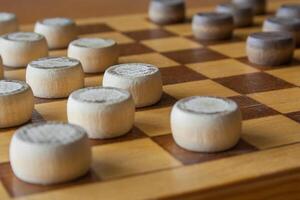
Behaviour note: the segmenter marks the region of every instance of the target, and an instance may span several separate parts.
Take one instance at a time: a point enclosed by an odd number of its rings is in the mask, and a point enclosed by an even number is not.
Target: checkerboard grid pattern
[[[173,25],[165,27],[159,27],[146,20],[136,20],[142,23],[136,29],[132,26],[128,31],[124,25],[121,30],[115,30],[117,20],[111,23],[87,24],[81,26],[80,33],[92,36],[112,37],[120,42],[121,55],[120,62],[125,61],[143,60],[148,57],[154,64],[156,58],[164,61],[156,63],[162,70],[164,85],[164,94],[161,102],[152,107],[137,110],[137,122],[133,130],[126,137],[104,141],[91,140],[91,144],[96,152],[101,151],[103,143],[109,152],[109,146],[119,145],[123,142],[126,149],[126,143],[132,143],[131,147],[136,145],[138,150],[140,145],[149,145],[148,152],[142,152],[141,156],[149,156],[154,159],[150,151],[155,148],[161,161],[165,163],[163,167],[153,165],[147,170],[162,170],[189,164],[193,164],[234,155],[238,155],[260,149],[270,148],[274,146],[267,146],[252,135],[256,131],[255,127],[269,128],[263,125],[269,121],[268,127],[273,120],[280,122],[284,121],[284,126],[291,130],[298,127],[299,112],[281,113],[270,105],[253,98],[253,94],[271,90],[279,91],[283,89],[297,88],[294,83],[289,83],[288,78],[282,78],[271,73],[272,68],[262,68],[248,63],[243,52],[230,52],[230,49],[244,46],[243,35],[235,35],[229,46],[226,41],[212,42],[196,41],[188,31],[180,35],[182,29],[186,30],[186,25]],[[245,138],[231,151],[215,154],[203,154],[188,152],[178,147],[173,141],[168,123],[168,118],[171,107],[179,98],[188,95],[210,95],[210,89],[217,95],[226,96],[233,99],[240,105],[247,129]],[[21,182],[12,174],[8,162],[0,163],[0,168],[9,172],[0,178],[11,196],[20,196],[55,189],[57,187],[45,187],[35,186]],[[62,113],[65,108],[66,100],[46,100],[37,98],[35,114],[37,121],[54,120],[59,115],[59,120],[66,121],[66,115]],[[207,73],[201,73],[201,66],[199,71],[194,69],[198,65],[213,62],[222,65],[227,59],[246,64],[249,69],[244,71],[237,67],[234,71],[239,75],[228,75],[215,78],[209,68]],[[90,173],[77,181],[62,186],[67,187],[79,184],[90,183],[116,177],[113,171],[108,171],[109,177],[92,169]],[[102,75],[87,75],[86,80],[86,86],[99,85],[101,81]],[[6,77],[22,79],[26,70],[6,70]],[[191,90],[186,93],[178,93],[174,87],[184,88],[185,84],[192,87],[203,87],[207,90]],[[290,130],[291,137],[284,140],[285,145],[300,140],[298,136]],[[139,157],[135,157],[129,162],[129,166],[137,165],[143,168],[143,164],[137,161]],[[138,169],[128,173],[124,172],[119,176],[135,175],[143,172]],[[65,50],[50,51],[50,55],[67,55]],[[25,188],[19,193],[14,193],[12,184]],[[175,43],[179,39],[181,46],[172,45],[166,49],[161,49],[170,42]],[[245,86],[243,91],[234,85],[237,79]],[[258,81],[258,85],[250,86],[251,78],[248,83],[249,76]],[[260,89],[266,78],[271,87]],[[157,45],[154,40],[164,41],[164,46]],[[149,120],[149,116],[153,117],[149,125],[142,123]],[[267,130],[271,137],[274,130]],[[161,114],[166,120],[161,123]],[[284,145],[276,140],[275,145]],[[290,67],[294,67],[297,62],[293,62]],[[277,139],[281,138],[280,134],[276,134]],[[152,125],[159,126],[153,129]],[[116,156],[116,162],[120,161]]]

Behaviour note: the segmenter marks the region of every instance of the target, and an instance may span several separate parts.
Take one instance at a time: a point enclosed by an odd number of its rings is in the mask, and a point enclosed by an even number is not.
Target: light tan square
[[[300,128],[300,124],[284,116],[280,115],[273,116],[244,121],[243,125],[243,129],[242,138],[253,145],[260,149],[265,149],[278,146],[283,145],[294,143],[300,141],[300,136],[299,132]]]
[[[25,81],[26,77],[26,69],[18,69],[14,70],[5,70],[4,72],[4,76],[6,79],[15,80],[20,80]]]
[[[50,121],[58,121],[67,122],[67,100],[59,100],[61,101],[56,101],[48,103],[44,103],[35,105],[35,109],[40,113],[45,120]]]
[[[160,68],[163,67],[167,67],[179,65],[178,63],[158,53],[147,53],[145,54],[134,55],[128,56],[124,56],[119,58],[119,62],[122,63],[136,63],[136,62],[153,64],[154,65]]]
[[[223,60],[215,61],[211,61],[202,63],[198,63],[187,65],[187,66],[195,71],[200,73],[210,78],[217,78],[238,75],[250,73],[257,72],[258,70],[245,64],[233,59],[225,59]]]
[[[164,52],[180,50],[192,49],[201,47],[201,45],[188,39],[180,37],[171,37],[169,38],[156,39],[146,40],[142,41],[143,44],[159,52]]]
[[[112,18],[106,21],[107,24],[113,28],[119,31],[125,32],[128,31],[135,31],[149,29],[154,29],[158,27],[158,26],[146,20],[146,18],[134,16],[125,16],[123,17],[118,17]]]
[[[284,80],[298,86],[300,86],[300,66],[296,67],[291,67],[278,69],[265,71],[268,73],[274,76]]]
[[[164,30],[165,28],[166,30],[181,36],[189,36],[193,35],[192,28],[191,29],[191,25],[190,23],[186,23],[184,24],[180,24],[170,25],[164,26]]]
[[[85,77],[85,87],[100,86],[102,85],[103,75],[101,74],[102,75],[93,76]]]
[[[4,163],[9,161],[9,147],[11,139],[13,135],[17,128],[9,128],[11,129],[6,129],[0,130],[0,163]]]
[[[49,56],[57,57],[56,56],[58,57],[63,56],[67,56],[67,50],[65,49],[61,49],[63,50],[53,50],[49,51]]]
[[[0,183],[0,199],[3,200],[10,200],[11,199],[9,195],[6,191],[6,190],[1,182]]]
[[[246,43],[244,42],[234,42],[234,43],[215,45],[210,46],[209,48],[222,54],[233,58],[245,57],[246,55]]]
[[[121,33],[115,32],[103,32],[105,33],[88,34],[82,35],[78,37],[84,38],[87,37],[93,37],[98,38],[111,39],[115,40],[117,43],[121,44],[125,44],[134,42],[134,40],[125,35]]]
[[[235,96],[239,94],[235,92],[234,91],[219,84],[211,80],[200,80],[202,81],[197,81],[182,83],[163,86],[163,90],[170,95],[176,98],[176,99],[180,99],[191,96],[203,95],[206,96],[219,96],[224,97]]]
[[[300,88],[288,88],[290,89],[285,89],[270,91],[266,92],[256,93],[249,95],[252,98],[262,103],[267,105],[272,108],[282,113],[287,113],[291,112],[300,111]]]
[[[171,107],[167,107],[167,108],[156,109],[143,111],[136,112],[135,119],[135,126],[142,130],[145,133],[149,136],[155,136],[169,134],[171,133],[170,122],[170,117]]]
[[[170,168],[181,165],[180,162],[171,156],[158,145],[150,139],[138,139],[135,140],[124,142],[98,146],[93,147],[93,161],[92,168],[100,178],[105,180],[119,177],[131,175],[148,172],[161,169],[165,169]]]

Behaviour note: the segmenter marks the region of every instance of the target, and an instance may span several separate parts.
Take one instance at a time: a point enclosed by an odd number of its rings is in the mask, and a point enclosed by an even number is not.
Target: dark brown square
[[[142,133],[144,132],[142,131],[136,127],[133,127],[133,129],[129,131],[126,135],[115,138],[109,139],[90,139],[90,144],[91,146],[107,144],[111,143],[122,142],[130,140],[132,140],[140,138],[147,137],[146,134]]]
[[[208,78],[203,75],[198,73],[186,67],[182,66],[179,66],[175,67],[171,67],[161,68],[160,71],[162,75],[163,84],[165,85],[193,81],[206,79]]]
[[[186,37],[205,46],[216,45],[221,44],[232,43],[236,42],[240,42],[244,41],[243,39],[235,35],[234,35],[228,40],[200,40],[196,39],[194,36],[190,36]]]
[[[160,100],[160,101],[153,105],[146,107],[141,108],[137,108],[136,112],[137,111],[142,111],[155,109],[160,108],[171,106],[175,104],[177,100],[173,97],[164,92],[163,92],[162,96]]]
[[[168,31],[161,29],[154,29],[150,30],[144,30],[138,31],[126,32],[125,34],[135,40],[138,41],[152,39],[162,38],[174,36],[175,34],[172,33]]]
[[[247,94],[261,92],[281,89],[293,87],[293,85],[287,82],[268,74],[261,72],[256,72],[258,73],[253,73],[247,74],[228,77],[215,79],[214,80],[219,83],[239,93],[243,94]]]
[[[172,135],[170,133],[169,135],[157,136],[152,138],[152,140],[156,142],[158,144],[168,152],[174,157],[186,165],[205,162],[207,161],[214,160],[222,158],[227,157],[244,154],[247,153],[252,152],[256,150],[256,148],[252,146],[243,140],[240,140],[238,144],[234,147],[231,149],[227,151],[216,153],[201,153],[188,151],[178,146],[173,139]]]
[[[78,33],[79,35],[84,34],[91,34],[95,33],[110,32],[115,30],[113,29],[109,26],[105,24],[101,23],[94,23],[92,24],[86,24],[78,25]]]
[[[52,186],[49,186],[37,185],[24,182],[17,178],[14,174],[9,163],[4,163],[6,164],[0,164],[0,179],[2,182],[6,190],[7,190],[11,197],[18,197],[44,192],[64,188],[91,183],[95,182],[100,181],[100,178],[91,170],[85,175],[73,181],[65,183],[60,184],[56,184]]]
[[[209,49],[203,48],[199,48],[197,49],[193,49],[177,51],[162,53],[166,56],[173,60],[182,64],[187,64],[191,63],[204,62],[208,61],[219,60],[227,58],[227,57],[221,54],[216,52]]]
[[[120,44],[119,47],[120,52],[120,56],[125,56],[137,54],[141,54],[154,52],[153,50],[146,46],[140,43],[131,43],[127,44]]]
[[[31,123],[35,123],[46,122],[46,121],[40,113],[35,110],[34,110],[32,114],[32,116]]]
[[[300,111],[296,111],[298,112],[294,112],[286,114],[286,116],[295,121],[299,123],[300,123]]]
[[[239,106],[242,114],[243,120],[247,120],[252,119],[269,116],[279,114],[278,112],[267,106],[258,102],[257,101],[246,96],[236,96],[232,97],[228,97],[231,99],[235,101]]]

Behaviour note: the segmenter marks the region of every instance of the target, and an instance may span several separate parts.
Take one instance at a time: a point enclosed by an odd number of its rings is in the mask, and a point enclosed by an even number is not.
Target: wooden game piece
[[[33,94],[31,89],[28,84],[22,81],[12,80],[0,80],[0,128],[6,128],[15,126],[20,125],[30,120],[31,118],[34,106]]]
[[[170,24],[184,21],[185,19],[185,2],[182,0],[151,0],[148,13],[150,20],[158,24]]]
[[[254,14],[258,15],[263,14],[266,12],[266,0],[232,0],[232,2],[238,5],[249,7],[252,7]]]
[[[7,33],[16,32],[18,29],[18,24],[16,15],[13,13],[4,12],[0,12],[0,35],[7,34]]]
[[[277,10],[276,15],[278,17],[280,17],[291,18],[289,19],[294,18],[300,18],[300,4],[284,4]]]
[[[11,33],[0,37],[0,53],[2,57],[3,62],[4,66],[17,68],[20,67],[24,67],[33,60],[43,57],[48,56],[48,49],[47,44],[45,38],[41,35],[36,33],[30,32],[17,32]]]
[[[265,20],[263,26],[263,31],[270,32],[280,31],[284,32],[285,31],[290,32],[294,37],[296,44],[300,45],[300,18],[288,18],[276,17],[272,17]]]
[[[64,182],[75,179],[87,173],[91,164],[91,151],[85,130],[78,126],[74,125],[56,122],[49,122],[45,123],[31,124],[18,129],[13,136],[10,145],[10,161],[13,172],[21,180],[29,183],[47,185]]]
[[[177,102],[173,107],[171,114],[171,128],[174,140],[178,145],[187,150],[199,152],[217,152],[226,150],[236,145],[240,137],[241,131],[241,114],[237,104],[233,101],[225,98],[201,96],[195,96],[183,99]]]
[[[117,63],[118,61],[118,55],[119,53],[117,43],[113,40],[109,39],[91,38],[81,38],[70,43],[68,49],[68,57],[71,57],[77,59],[82,63],[83,71],[87,73],[92,73],[103,72],[107,68]]]
[[[160,72],[158,68],[154,66],[149,64],[139,63],[127,63],[113,66],[107,69],[104,74],[103,81],[103,86],[107,86],[125,89],[129,91],[133,98],[136,107],[143,107],[147,106],[152,105],[159,101],[161,97],[162,93],[162,81]]]
[[[68,97],[70,93],[84,86],[84,75],[81,64],[78,60],[70,58],[64,57],[46,57],[31,62],[28,65],[26,72],[26,81],[31,87],[33,91],[34,96],[42,98],[59,98]]]
[[[260,32],[251,34],[250,34],[247,40],[247,48],[246,48],[249,61],[255,64],[262,65],[267,65],[274,66],[284,64],[290,62],[293,56],[294,48],[295,47],[292,35],[286,32]]]
[[[216,11],[222,13],[227,13],[232,15],[234,20],[234,25],[237,27],[242,27],[249,26],[253,24],[253,12],[251,7],[245,7],[238,5],[230,3],[222,3],[224,4],[220,4],[216,7]]]
[[[44,35],[47,41],[48,45],[50,49],[64,48],[68,46],[69,43],[75,39],[76,39],[77,35],[77,28],[76,24],[72,19],[66,18],[49,18],[39,21],[37,21],[35,25],[34,31],[43,35]]]
[[[132,98],[129,92],[125,90],[116,88],[108,87],[92,87],[81,89],[76,91],[71,94],[68,100],[67,107],[68,121],[71,123],[76,124],[84,128],[87,132],[89,137],[95,139],[104,139],[117,137],[125,134],[129,132],[132,128],[134,121],[135,106]]]
[[[203,40],[219,40],[228,39],[232,37],[232,35],[234,27],[233,18],[230,14],[210,12],[211,13],[199,13],[193,16],[192,27],[193,33],[196,39]]]

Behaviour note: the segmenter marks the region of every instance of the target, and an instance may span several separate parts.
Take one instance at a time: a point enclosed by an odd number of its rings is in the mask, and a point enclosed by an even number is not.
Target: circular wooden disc
[[[195,15],[194,16],[193,23],[200,24],[224,24],[233,23],[233,19],[232,15],[226,13],[208,12],[206,13],[198,13]]]
[[[250,34],[247,40],[247,45],[259,47],[264,48],[268,48],[276,46],[276,47],[281,46],[286,46],[293,45],[293,36],[287,32],[260,32],[256,33]]]

